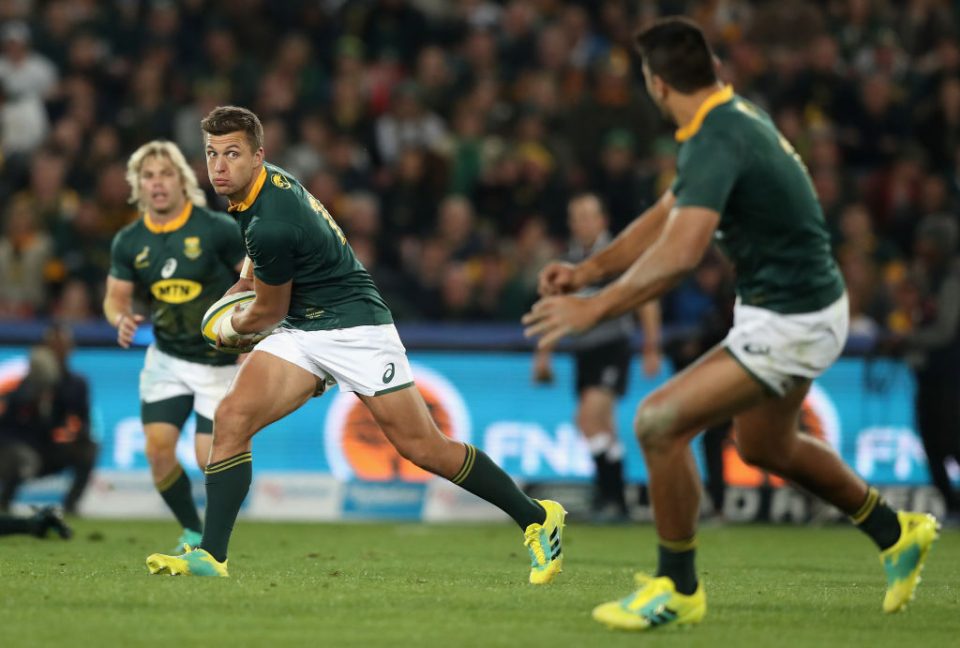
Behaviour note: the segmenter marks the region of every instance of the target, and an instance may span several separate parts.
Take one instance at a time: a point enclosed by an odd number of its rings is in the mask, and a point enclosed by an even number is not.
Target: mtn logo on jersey
[[[166,303],[175,304],[182,304],[193,300],[199,296],[202,290],[202,284],[195,281],[183,279],[163,279],[152,284],[150,289],[153,296],[158,300]]]
[[[186,237],[184,240],[184,256],[191,260],[197,259],[202,253],[200,242],[200,237],[196,236],[191,237]]]
[[[274,173],[271,177],[272,183],[277,187],[283,189],[289,189],[291,186],[288,180],[284,176],[279,173]]]

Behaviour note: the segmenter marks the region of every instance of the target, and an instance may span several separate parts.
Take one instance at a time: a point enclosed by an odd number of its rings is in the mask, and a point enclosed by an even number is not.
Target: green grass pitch
[[[143,560],[149,552],[169,549],[177,533],[172,522],[77,521],[74,541],[0,538],[0,644],[6,648],[25,646],[169,646],[491,647],[742,646],[955,646],[960,634],[960,531],[946,530],[932,552],[916,599],[903,614],[887,616],[880,611],[884,577],[870,541],[846,526],[819,528],[740,526],[703,529],[698,561],[709,600],[706,622],[696,628],[663,630],[642,636],[609,631],[589,619],[593,605],[628,593],[634,569],[652,569],[655,537],[650,526],[604,528],[567,525],[565,571],[554,585],[539,588],[526,584],[528,558],[517,529],[507,525],[338,524],[275,524],[240,521],[231,550],[231,579],[148,577]]]

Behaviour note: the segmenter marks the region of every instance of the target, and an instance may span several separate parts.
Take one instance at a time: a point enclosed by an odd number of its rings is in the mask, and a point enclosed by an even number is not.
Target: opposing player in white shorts
[[[798,431],[798,413],[812,381],[838,358],[847,338],[848,308],[843,279],[831,254],[829,237],[817,196],[802,161],[765,113],[716,79],[715,57],[698,26],[682,18],[667,18],[637,36],[648,92],[664,113],[677,124],[676,138],[680,143],[676,180],[655,206],[634,222],[608,247],[577,265],[551,264],[541,275],[542,298],[524,318],[528,335],[541,336],[540,345],[549,345],[570,332],[580,332],[663,294],[696,267],[711,241],[716,240],[736,265],[738,299],[734,325],[726,340],[644,400],[636,414],[635,431],[644,451],[659,543],[657,574],[638,580],[640,587],[628,597],[598,606],[592,613],[597,621],[619,629],[642,630],[700,622],[706,613],[706,594],[695,570],[696,530],[701,485],[689,443],[704,428],[732,418],[739,453],[748,461],[793,482],[842,510],[877,545],[887,578],[884,612],[899,611],[913,595],[923,562],[936,534],[936,521],[927,514],[894,511],[822,441]],[[562,295],[605,278],[617,278],[593,297]]]
[[[230,198],[230,210],[238,217],[252,273],[243,272],[235,290],[254,288],[257,297],[247,307],[219,320],[219,338],[222,345],[242,346],[245,334],[261,331],[282,320],[282,328],[258,344],[240,370],[234,384],[216,411],[211,461],[207,466],[207,505],[204,533],[200,548],[180,555],[150,555],[146,562],[151,573],[227,576],[227,546],[240,508],[252,480],[251,438],[264,427],[290,413],[335,382],[341,390],[356,393],[400,455],[422,468],[447,479],[504,510],[518,523],[531,556],[530,583],[550,583],[562,566],[562,533],[565,510],[556,502],[531,500],[481,449],[446,437],[434,422],[418,390],[390,312],[367,271],[361,266],[329,211],[287,172],[264,161],[262,126],[255,114],[243,108],[227,106],[214,109],[202,122],[209,177],[217,192]]]
[[[113,240],[104,311],[108,321],[118,328],[118,345],[128,348],[143,317],[133,312],[133,297],[138,290],[147,298],[156,341],[148,348],[139,387],[147,457],[156,488],[182,527],[179,544],[199,545],[202,527],[189,480],[175,454],[180,431],[192,412],[196,412],[195,452],[198,466],[205,467],[210,453],[213,415],[237,370],[236,356],[211,349],[200,336],[200,323],[207,308],[234,283],[244,255],[238,226],[230,217],[205,209],[206,201],[193,171],[172,142],[154,141],[139,148],[128,161],[127,180],[142,217],[119,232]]]

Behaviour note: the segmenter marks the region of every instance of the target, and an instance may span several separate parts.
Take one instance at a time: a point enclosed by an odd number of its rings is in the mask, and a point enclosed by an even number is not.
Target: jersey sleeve
[[[735,143],[715,137],[691,139],[686,145],[687,150],[679,157],[677,175],[671,188],[676,198],[676,207],[701,207],[713,210],[719,213],[723,212],[740,172],[740,161]]]
[[[125,239],[124,232],[120,231],[114,238],[111,244],[111,259],[109,275],[117,279],[128,281],[135,281],[135,274],[133,264],[133,259]]]
[[[234,218],[221,214],[215,214],[218,231],[218,258],[229,268],[234,269],[244,259],[245,253],[239,225]]]
[[[246,234],[247,250],[253,264],[255,277],[269,285],[281,285],[293,279],[295,269],[294,265],[293,252],[297,245],[299,234],[294,225],[280,221],[259,221],[248,227]]]

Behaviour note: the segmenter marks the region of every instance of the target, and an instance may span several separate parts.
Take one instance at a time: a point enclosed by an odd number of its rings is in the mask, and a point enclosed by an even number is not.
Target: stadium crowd
[[[631,39],[637,28],[668,13],[687,13],[704,27],[723,61],[723,75],[738,92],[768,110],[807,164],[823,205],[850,292],[854,331],[907,333],[923,319],[924,279],[915,269],[914,240],[922,222],[935,240],[955,243],[960,191],[960,3],[949,0],[694,1],[422,0],[180,0],[7,0],[0,3],[0,150],[4,159],[0,182],[0,318],[54,316],[70,322],[98,318],[112,234],[136,216],[125,179],[126,156],[150,138],[172,138],[184,151],[216,206],[205,173],[199,119],[217,104],[233,103],[254,108],[265,124],[267,158],[293,172],[340,221],[358,255],[374,276],[399,320],[515,320],[532,302],[537,271],[565,247],[567,197],[592,190],[604,200],[615,232],[670,186],[677,151],[670,129],[646,97]],[[729,292],[729,270],[713,256],[664,305],[669,324],[695,325],[714,318]]]

